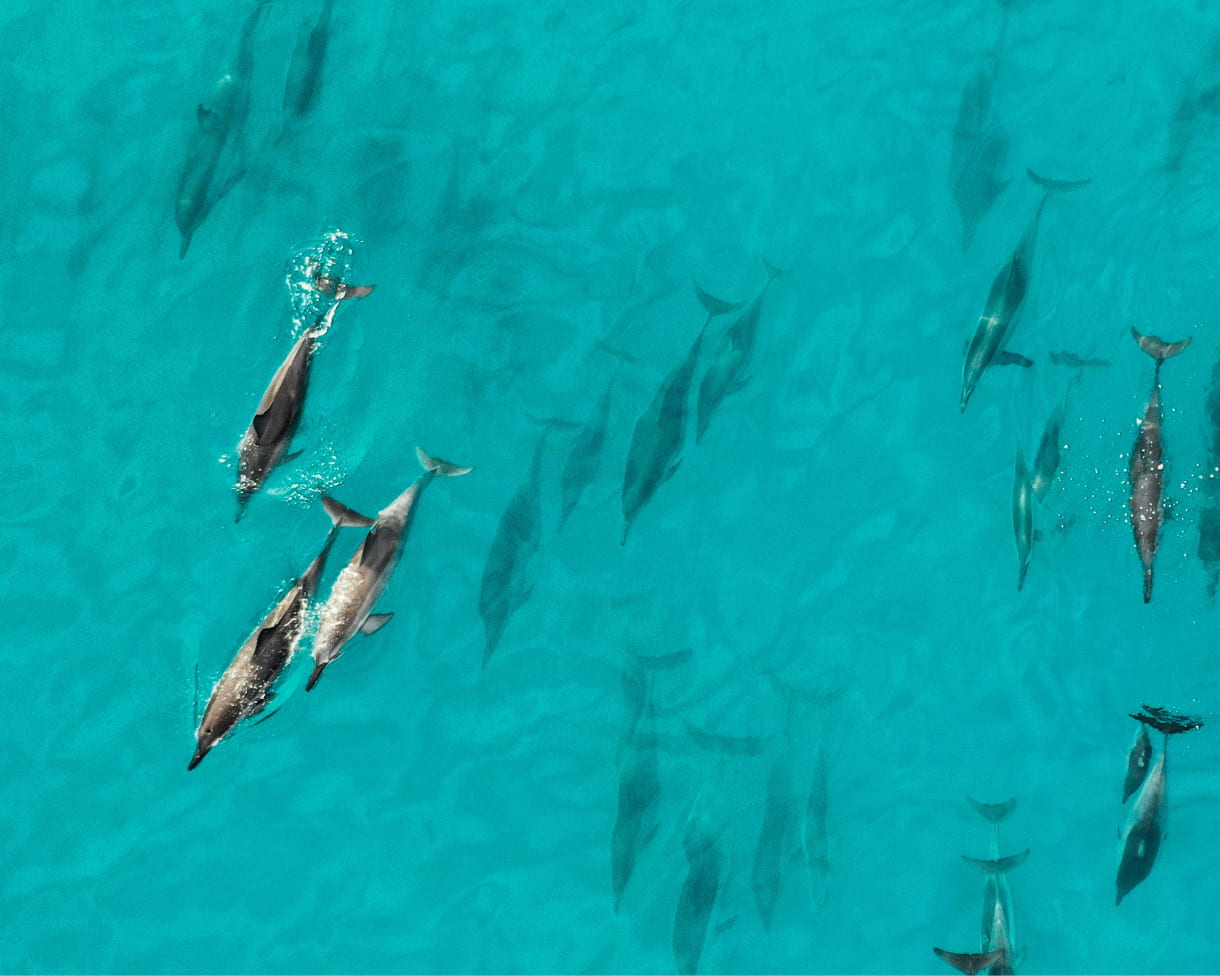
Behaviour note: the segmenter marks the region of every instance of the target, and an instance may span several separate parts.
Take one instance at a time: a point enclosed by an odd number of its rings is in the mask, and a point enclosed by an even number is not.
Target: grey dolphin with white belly
[[[325,501],[326,510],[332,521],[332,528],[321,551],[305,572],[282,597],[245,642],[214,688],[196,732],[197,748],[187,770],[193,770],[216,744],[241,721],[262,711],[272,698],[271,687],[293,656],[303,633],[306,613],[315,594],[328,556],[341,526],[369,525],[368,521],[329,499]]]
[[[1160,529],[1164,520],[1163,505],[1164,461],[1159,371],[1164,361],[1179,354],[1190,344],[1190,338],[1174,343],[1168,343],[1155,336],[1143,336],[1132,327],[1132,334],[1140,347],[1156,361],[1152,389],[1131,456],[1129,470],[1131,489],[1129,505],[1136,547],[1144,573],[1143,600],[1150,603],[1153,586],[1153,568]]]
[[[997,359],[1011,335],[1028,290],[1038,230],[1045,205],[1052,192],[1076,189],[1091,181],[1068,181],[1050,180],[1027,170],[1029,177],[1045,191],[1033,219],[1009,259],[995,277],[965,358],[959,409],[964,412],[967,404],[983,374]]]
[[[231,137],[243,127],[249,110],[251,76],[253,71],[253,44],[255,31],[269,0],[260,0],[247,18],[236,53],[207,99],[197,107],[196,127],[189,144],[184,168],[179,181],[175,209],[175,219],[181,235],[180,258],[185,257],[194,234],[218,199],[240,178],[240,171],[234,174],[221,189],[213,193],[213,184],[220,159]]]
[[[238,445],[238,478],[235,486],[238,497],[237,521],[242,518],[251,497],[262,485],[270,473],[285,457],[300,420],[307,392],[313,355],[318,341],[329,329],[339,302],[347,298],[362,297],[371,292],[373,286],[340,286],[329,290],[337,298],[297,340],[273,376],[259,403],[251,423]]]
[[[1123,846],[1116,881],[1116,906],[1135,887],[1148,877],[1154,864],[1164,834],[1165,772],[1166,751],[1163,744],[1161,753],[1142,784],[1122,837]]]
[[[393,614],[372,614],[371,610],[383,592],[399,560],[423,492],[436,476],[462,476],[474,470],[431,457],[417,447],[417,455],[426,472],[379,513],[368,534],[337,578],[321,611],[318,631],[311,650],[315,666],[306,685],[306,691],[312,690],[327,666],[340,656],[346,644],[359,632],[371,635],[385,625]]]
[[[1007,877],[1008,873],[1023,863],[1030,853],[1028,848],[1018,854],[1001,857],[999,853],[999,826],[1016,807],[1015,797],[999,804],[985,804],[968,798],[971,805],[994,827],[990,845],[990,858],[980,859],[963,856],[964,861],[982,871],[986,876],[983,895],[981,923],[981,944],[983,953],[998,953],[999,957],[985,968],[994,976],[1004,976],[1015,972],[1016,952],[1015,924],[1011,892]]]

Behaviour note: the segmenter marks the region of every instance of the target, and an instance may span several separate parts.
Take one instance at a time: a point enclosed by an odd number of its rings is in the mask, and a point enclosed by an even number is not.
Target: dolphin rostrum
[[[422,493],[435,476],[462,476],[474,470],[431,457],[417,447],[417,455],[426,472],[379,513],[365,539],[337,578],[321,611],[318,631],[312,647],[314,669],[306,685],[306,691],[312,690],[325,668],[341,654],[345,645],[360,631],[370,636],[386,624],[393,614],[372,614],[371,610],[387,585],[401,555]]]
[[[371,523],[328,498],[324,504],[333,524],[322,550],[305,572],[271,610],[243,645],[213,690],[196,734],[197,748],[187,768],[192,771],[216,744],[242,720],[260,712],[274,698],[270,688],[291,659],[303,634],[305,617],[315,593],[328,556],[340,527],[367,525]]]
[[[1028,571],[1035,539],[1033,524],[1034,492],[1033,480],[1024,460],[1020,445],[1018,445],[1016,459],[1012,506],[1013,523],[1019,562],[1018,590],[1022,589]]]
[[[963,412],[979,380],[988,367],[994,364],[1011,334],[1027,294],[1038,228],[1046,203],[1052,192],[1075,189],[1087,184],[1090,180],[1076,181],[1050,180],[1027,170],[1029,177],[1044,190],[1043,195],[1032,221],[1009,259],[994,279],[964,362],[960,406]]]
[[[175,210],[175,219],[181,235],[180,258],[184,258],[194,233],[206,218],[212,207],[236,182],[243,173],[237,171],[217,193],[212,193],[212,185],[221,156],[232,135],[243,127],[249,108],[251,78],[253,71],[253,49],[254,33],[269,0],[260,0],[247,18],[236,54],[209,96],[197,109],[197,125],[190,141],[183,171],[179,181]]]
[[[330,278],[317,277],[318,289],[334,296],[334,301],[297,340],[273,376],[259,403],[252,421],[238,445],[238,476],[236,487],[238,498],[237,522],[241,520],[251,497],[262,485],[270,473],[283,459],[299,424],[305,400],[316,341],[329,330],[339,303],[346,299],[363,297],[371,292],[374,286],[351,286],[339,284]]]
[[[1130,460],[1129,473],[1131,492],[1129,504],[1136,546],[1144,572],[1143,598],[1146,604],[1151,600],[1153,581],[1153,565],[1158,543],[1158,534],[1164,519],[1162,500],[1164,481],[1164,466],[1161,424],[1162,418],[1159,375],[1163,362],[1183,351],[1190,342],[1190,338],[1174,343],[1168,343],[1155,336],[1143,336],[1132,327],[1132,333],[1140,347],[1156,361],[1151,393]]]

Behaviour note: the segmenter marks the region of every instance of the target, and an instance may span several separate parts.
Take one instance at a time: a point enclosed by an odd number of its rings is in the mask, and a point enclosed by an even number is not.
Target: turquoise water
[[[683,837],[711,838],[720,872],[699,966],[704,972],[948,972],[930,947],[977,952],[982,880],[959,856],[989,857],[990,829],[965,802],[1018,797],[1000,852],[1032,851],[1011,877],[1019,972],[1214,973],[1217,963],[1216,611],[1197,552],[1214,432],[1206,410],[1217,337],[1215,242],[1220,13],[1205,3],[847,3],[337,3],[317,104],[285,129],[283,77],[313,3],[273,2],[253,33],[248,117],[223,150],[212,193],[230,181],[180,258],[174,204],[201,104],[236,54],[249,2],[130,5],[6,3],[5,304],[0,354],[9,493],[3,525],[9,721],[1,759],[7,791],[0,969],[13,972],[672,972],[675,910],[688,872]],[[323,544],[322,489],[371,515],[419,476],[415,445],[476,470],[429,486],[401,565],[376,609],[396,615],[378,635],[359,638],[306,697],[307,644],[264,724],[244,726],[188,774],[197,709],[252,628]],[[705,321],[690,281],[729,302],[752,300],[765,281],[764,259],[787,270],[767,289],[747,386],[727,397],[620,544],[624,469],[634,426]],[[342,308],[319,348],[295,459],[279,468],[235,525],[233,451],[295,333],[284,268],[327,230],[352,235],[351,276],[378,289]],[[1167,835],[1151,877],[1114,907],[1121,786],[1139,703],[1186,708],[1210,724],[1170,746]],[[1193,344],[1162,371],[1171,519],[1162,532],[1153,602],[1145,607],[1127,511],[1127,462],[1153,374],[1129,327]],[[1091,185],[1047,201],[1025,306],[1009,346],[1035,363],[989,369],[964,414],[958,410],[962,355],[990,286],[1039,205],[1026,169]],[[1044,505],[1028,580],[1019,593],[1010,506],[1016,442],[1032,457],[1046,419],[1070,386],[1062,466]],[[962,94],[977,75],[986,83],[996,195],[965,249],[950,173]],[[502,514],[524,484],[539,511],[535,544],[516,552],[512,613],[488,663],[479,593]],[[655,826],[615,909],[610,858],[621,775],[651,749],[656,763]],[[563,466],[583,424],[613,379],[601,467],[559,532]],[[778,842],[769,929],[762,922],[753,877],[760,832]],[[322,593],[363,536],[343,530]],[[1060,349],[1110,363],[1077,372],[1049,361]],[[530,461],[546,429],[534,494]]]

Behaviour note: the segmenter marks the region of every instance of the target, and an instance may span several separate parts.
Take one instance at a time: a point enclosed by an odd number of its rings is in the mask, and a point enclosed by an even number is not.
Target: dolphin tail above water
[[[417,447],[416,452],[421,465],[428,471],[439,476],[446,476],[457,477],[466,475],[474,470],[472,466],[460,466],[429,455],[421,448]]]
[[[1001,962],[1006,954],[1000,951],[984,953],[955,953],[933,946],[933,952],[940,958],[951,966],[970,976],[992,967]]]

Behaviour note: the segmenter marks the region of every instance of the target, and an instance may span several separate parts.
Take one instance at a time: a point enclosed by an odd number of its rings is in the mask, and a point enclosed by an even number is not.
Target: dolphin
[[[767,280],[758,294],[742,314],[720,337],[720,341],[710,357],[711,361],[700,383],[697,399],[696,443],[700,443],[714,412],[727,396],[743,388],[748,380],[748,372],[754,348],[763,299],[772,281],[783,272],[765,261]]]
[[[253,44],[255,31],[269,0],[259,0],[245,22],[236,54],[210,94],[197,108],[197,125],[189,144],[184,168],[179,181],[174,218],[181,234],[180,259],[185,257],[193,235],[215,204],[242,175],[240,170],[215,195],[211,192],[217,166],[231,135],[243,127],[248,112],[250,97],[250,82],[253,70]]]
[[[489,552],[482,577],[478,609],[485,625],[486,639],[482,667],[486,666],[496,647],[510,616],[528,600],[533,588],[523,578],[530,559],[539,547],[541,519],[541,458],[549,430],[539,438],[534,451],[529,476],[514,495],[501,518]]]
[[[785,863],[787,858],[794,817],[793,789],[786,762],[776,762],[769,771],[763,820],[752,864],[751,881],[756,906],[765,929],[769,931],[775,908],[783,888]]]
[[[594,480],[600,468],[607,431],[614,380],[612,379],[594,407],[589,417],[577,435],[563,469],[561,483],[561,510],[559,522],[560,530],[577,506],[585,490]]]
[[[355,288],[344,288],[340,297],[333,302],[297,340],[273,376],[258,405],[251,423],[238,445],[238,476],[235,488],[238,498],[238,509],[235,520],[240,521],[244,515],[251,497],[262,485],[272,470],[284,459],[300,420],[306,396],[316,341],[330,329],[339,301],[353,297],[363,297],[359,292],[367,288],[370,292],[373,286],[359,286]]]
[[[623,895],[639,856],[655,836],[659,827],[660,782],[651,676],[641,665],[624,672],[623,678],[628,708],[627,726],[620,750],[620,767],[617,814],[611,837],[611,871],[615,913],[619,911]]]
[[[951,966],[970,976],[995,966],[1002,961],[1003,953],[998,951],[983,953],[955,953],[933,946],[933,952]]]
[[[262,711],[274,696],[270,688],[293,656],[304,631],[305,616],[316,592],[323,569],[340,527],[367,525],[371,522],[327,498],[323,504],[332,521],[332,528],[320,553],[266,616],[243,645],[214,688],[196,733],[197,748],[187,770],[193,770],[219,741],[241,721]]]
[[[706,330],[714,317],[732,311],[736,306],[713,297],[696,286],[696,292],[708,315],[686,356],[664,379],[649,406],[636,422],[629,447],[622,492],[622,508],[625,522],[620,544],[625,545],[633,521],[662,485],[673,476],[681,462],[680,456],[685,440],[689,393]]]
[[[1152,750],[1152,745],[1147,730],[1147,726],[1141,723],[1135,740],[1128,755],[1127,770],[1124,782],[1122,802],[1125,804],[1128,799],[1143,783],[1148,773]]]
[[[1174,343],[1167,343],[1155,336],[1143,336],[1132,327],[1132,333],[1139,346],[1156,361],[1151,393],[1130,460],[1129,473],[1131,492],[1129,504],[1136,546],[1144,572],[1143,596],[1145,604],[1151,601],[1153,581],[1153,565],[1157,547],[1159,531],[1164,520],[1162,501],[1164,481],[1164,466],[1161,424],[1162,420],[1159,374],[1164,361],[1179,354],[1190,344],[1190,338]]]
[[[995,362],[1011,334],[1027,294],[1038,228],[1046,203],[1052,192],[1071,190],[1086,185],[1090,180],[1076,181],[1049,180],[1027,169],[1027,174],[1044,192],[1033,219],[1007,262],[995,277],[965,358],[959,409],[963,412],[976,386],[986,369]]]
[[[474,470],[428,456],[421,448],[417,448],[417,457],[426,471],[388,506],[380,511],[365,539],[341,572],[321,610],[318,631],[311,651],[315,666],[306,685],[306,691],[312,690],[326,667],[340,656],[346,644],[359,632],[371,635],[383,627],[393,614],[372,614],[371,610],[384,590],[399,560],[423,492],[435,476],[462,476]]]
[[[1031,558],[1035,539],[1033,524],[1034,490],[1033,481],[1025,463],[1022,451],[1018,443],[1016,458],[1014,484],[1012,499],[1012,516],[1019,562],[1019,572],[1017,590],[1021,590],[1025,581]]]
[[[302,118],[309,113],[318,94],[323,66],[330,35],[329,26],[334,0],[324,0],[318,18],[311,24],[308,20],[303,23],[290,62],[286,78],[283,105],[283,111],[286,122]]]
[[[830,870],[829,803],[829,785],[826,761],[826,748],[824,744],[818,743],[813,775],[801,825],[800,836],[802,857],[808,871],[810,896],[815,906],[820,906],[827,896],[827,876]]]
[[[721,872],[721,857],[715,835],[701,813],[693,811],[687,823],[683,838],[683,850],[688,863],[688,873],[681,890],[675,915],[672,942],[678,973],[687,976],[697,973],[708,925],[718,892]]]
[[[1165,772],[1166,748],[1168,738],[1166,733],[1165,743],[1155,764],[1148,772],[1136,798],[1122,838],[1123,846],[1117,875],[1116,906],[1135,887],[1147,878],[1154,864],[1164,834]]]
[[[1040,502],[1045,499],[1061,460],[1060,447],[1060,437],[1066,415],[1067,397],[1066,392],[1047,422],[1040,440],[1031,475],[1031,489]]]
[[[1206,464],[1207,476],[1202,483],[1208,499],[1200,515],[1198,530],[1199,536],[1197,554],[1207,573],[1207,591],[1209,599],[1214,600],[1220,584],[1220,357],[1213,365],[1205,405],[1205,415],[1207,422],[1207,457]]]

